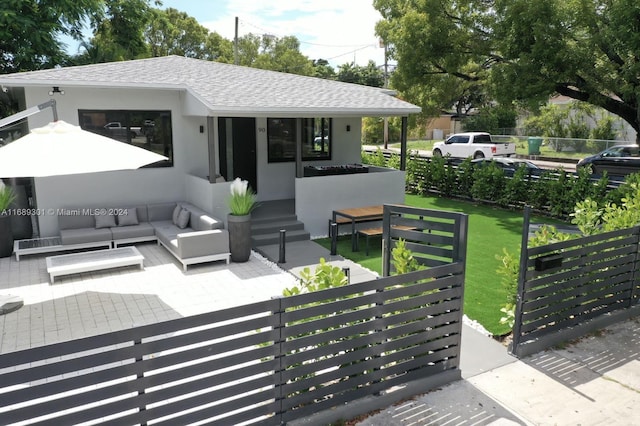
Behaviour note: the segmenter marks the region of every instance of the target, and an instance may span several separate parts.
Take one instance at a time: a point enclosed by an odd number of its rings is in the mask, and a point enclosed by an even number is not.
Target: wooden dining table
[[[334,210],[332,214],[332,223],[341,224],[351,222],[351,229],[352,251],[357,251],[357,244],[356,223],[361,222],[365,222],[381,220],[383,219],[383,212],[384,210],[383,205],[375,205],[371,206],[368,206],[338,210]]]

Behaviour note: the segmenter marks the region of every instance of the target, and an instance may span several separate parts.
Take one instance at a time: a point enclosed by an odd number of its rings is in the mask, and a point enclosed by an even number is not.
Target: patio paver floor
[[[248,262],[227,264],[219,262],[191,266],[186,273],[168,252],[154,243],[136,244],[145,258],[143,271],[133,267],[87,273],[58,278],[54,284],[50,284],[46,270],[45,255],[24,256],[18,263],[14,257],[0,259],[0,293],[15,295],[24,299],[24,306],[16,311],[0,316],[0,353],[5,353],[182,317],[264,300],[282,294],[282,289],[294,285],[297,279],[260,256],[253,254]]]

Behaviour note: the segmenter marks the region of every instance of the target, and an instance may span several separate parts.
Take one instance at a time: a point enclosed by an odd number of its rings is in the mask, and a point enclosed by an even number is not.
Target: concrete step
[[[252,235],[261,235],[265,234],[278,233],[282,229],[289,231],[304,230],[304,224],[297,220],[289,218],[285,218],[283,219],[279,219],[259,222],[257,223],[252,222],[251,231]]]
[[[276,233],[270,233],[254,235],[252,233],[252,246],[257,247],[267,245],[272,245],[279,244],[280,239],[280,235],[279,231]],[[297,230],[287,231],[285,237],[285,241],[288,242],[310,240],[310,233],[302,229]]]

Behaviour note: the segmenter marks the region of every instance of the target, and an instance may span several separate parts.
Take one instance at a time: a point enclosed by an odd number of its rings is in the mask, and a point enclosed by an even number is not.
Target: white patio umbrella
[[[83,130],[79,126],[75,126],[59,120],[40,128],[33,129],[30,133],[0,148],[0,178],[39,177],[134,169],[160,161],[167,160],[167,157],[93,133]],[[0,316],[21,307],[24,303],[20,297],[0,294]]]
[[[60,120],[43,127],[34,129],[28,134],[0,148],[0,178],[52,176],[132,169],[167,159],[167,157],[107,137],[83,130],[79,126],[75,126]]]

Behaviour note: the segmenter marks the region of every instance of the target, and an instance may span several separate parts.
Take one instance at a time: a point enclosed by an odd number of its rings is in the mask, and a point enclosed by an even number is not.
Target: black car
[[[608,175],[624,176],[633,173],[640,172],[640,146],[633,144],[627,145],[616,145],[592,156],[584,158],[577,163],[577,167],[589,167],[592,173],[600,175],[606,171]]]

